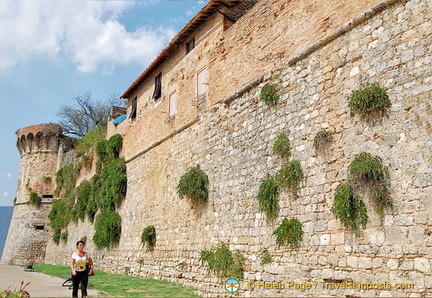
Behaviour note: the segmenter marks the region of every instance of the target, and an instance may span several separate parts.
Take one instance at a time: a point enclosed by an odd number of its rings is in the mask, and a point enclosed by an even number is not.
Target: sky
[[[74,97],[89,92],[94,99],[105,100],[110,98],[113,94],[119,97],[160,53],[183,27],[207,4],[210,0],[0,0],[0,159],[0,206],[12,206],[15,197],[19,171],[20,158],[16,145],[16,131],[21,128],[42,123],[56,123],[60,120],[56,115],[62,106],[75,104]]]

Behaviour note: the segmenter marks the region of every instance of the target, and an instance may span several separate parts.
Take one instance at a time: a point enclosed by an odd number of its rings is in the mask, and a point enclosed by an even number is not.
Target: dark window
[[[192,40],[186,43],[186,45],[187,53],[191,52],[194,49],[195,45],[195,39],[192,39]]]
[[[159,73],[155,78],[155,88],[154,90],[153,97],[156,101],[157,100],[161,97],[162,77],[162,73]]]
[[[35,227],[36,230],[44,230],[44,225],[36,224]]]
[[[137,97],[135,97],[132,101],[131,113],[130,113],[129,117],[131,120],[135,120],[136,116],[137,108]]]
[[[53,198],[53,195],[45,194],[46,195],[42,195],[42,198]]]

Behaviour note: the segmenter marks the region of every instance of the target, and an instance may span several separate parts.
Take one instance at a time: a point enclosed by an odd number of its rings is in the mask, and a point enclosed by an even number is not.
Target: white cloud
[[[8,179],[12,177],[12,174],[11,173],[7,173],[6,176]]]
[[[3,192],[3,196],[6,197],[10,194],[7,192]]]
[[[26,62],[40,57],[51,58],[67,57],[75,63],[78,70],[82,72],[92,72],[99,68],[106,69],[113,69],[118,64],[140,63],[147,66],[167,43],[172,39],[176,32],[168,28],[146,28],[142,27],[133,32],[128,32],[123,24],[119,23],[119,16],[127,9],[132,9],[135,3],[131,1],[49,0],[0,0],[0,71],[9,69],[17,64]]]

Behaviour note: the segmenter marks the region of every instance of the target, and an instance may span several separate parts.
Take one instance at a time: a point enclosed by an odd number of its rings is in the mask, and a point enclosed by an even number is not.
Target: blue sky
[[[2,161],[0,167],[0,206],[12,206],[16,191],[20,159],[16,144],[16,131],[23,127],[41,123],[58,122],[56,115],[62,105],[74,105],[74,96],[88,92],[96,99],[104,100],[110,98],[112,94],[121,95],[139,75],[157,56],[170,41],[209,0],[66,0],[0,0],[0,154]]]

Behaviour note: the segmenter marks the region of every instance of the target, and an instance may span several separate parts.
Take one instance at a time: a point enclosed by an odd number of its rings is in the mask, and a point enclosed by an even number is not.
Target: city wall
[[[245,273],[240,295],[257,296],[396,296],[425,295],[432,291],[431,263],[432,245],[431,233],[432,205],[432,112],[431,1],[407,1],[383,1],[389,5],[344,26],[319,36],[305,51],[299,49],[278,66],[256,79],[239,86],[239,92],[201,113],[197,121],[141,154],[127,157],[128,185],[127,197],[119,211],[122,218],[122,235],[119,245],[110,250],[96,250],[90,240],[87,247],[95,259],[96,268],[112,272],[176,281],[188,286],[196,287],[202,295],[226,295],[222,282],[208,272],[207,266],[200,261],[201,250],[210,249],[221,241],[228,243],[231,250],[239,249],[245,258]],[[390,171],[392,210],[387,210],[382,218],[378,217],[365,195],[369,218],[367,228],[356,234],[345,230],[331,212],[336,186],[348,177],[348,166],[356,154],[363,151],[380,156]],[[305,178],[296,198],[288,191],[281,192],[279,216],[273,224],[267,223],[264,215],[258,211],[257,193],[261,180],[269,173],[274,175],[284,162],[273,151],[274,140],[281,131],[288,133],[292,148],[292,158],[301,162]],[[386,88],[392,102],[391,110],[384,118],[371,122],[351,117],[346,98],[365,81],[379,83]],[[179,180],[188,168],[199,164],[210,180],[209,202],[201,205],[178,197],[176,190]],[[84,222],[68,226],[69,242],[58,245],[48,243],[45,262],[67,264],[76,240],[86,236],[89,240],[95,232],[90,224]],[[284,218],[297,218],[303,225],[303,241],[297,249],[278,247],[272,234]],[[280,98],[278,106],[273,108],[259,101],[260,88],[267,82],[276,84]],[[323,282],[333,285],[344,283],[388,283],[393,286],[404,284],[407,288],[362,289],[334,289]],[[333,131],[334,140],[326,150],[317,153],[313,146],[313,140],[317,132],[324,128]],[[156,248],[150,251],[142,247],[140,239],[143,228],[154,224],[157,233]],[[312,286],[307,289],[288,287],[259,287],[261,282],[273,282],[288,285],[289,281]],[[261,265],[261,252],[267,249],[273,258],[271,264]]]

